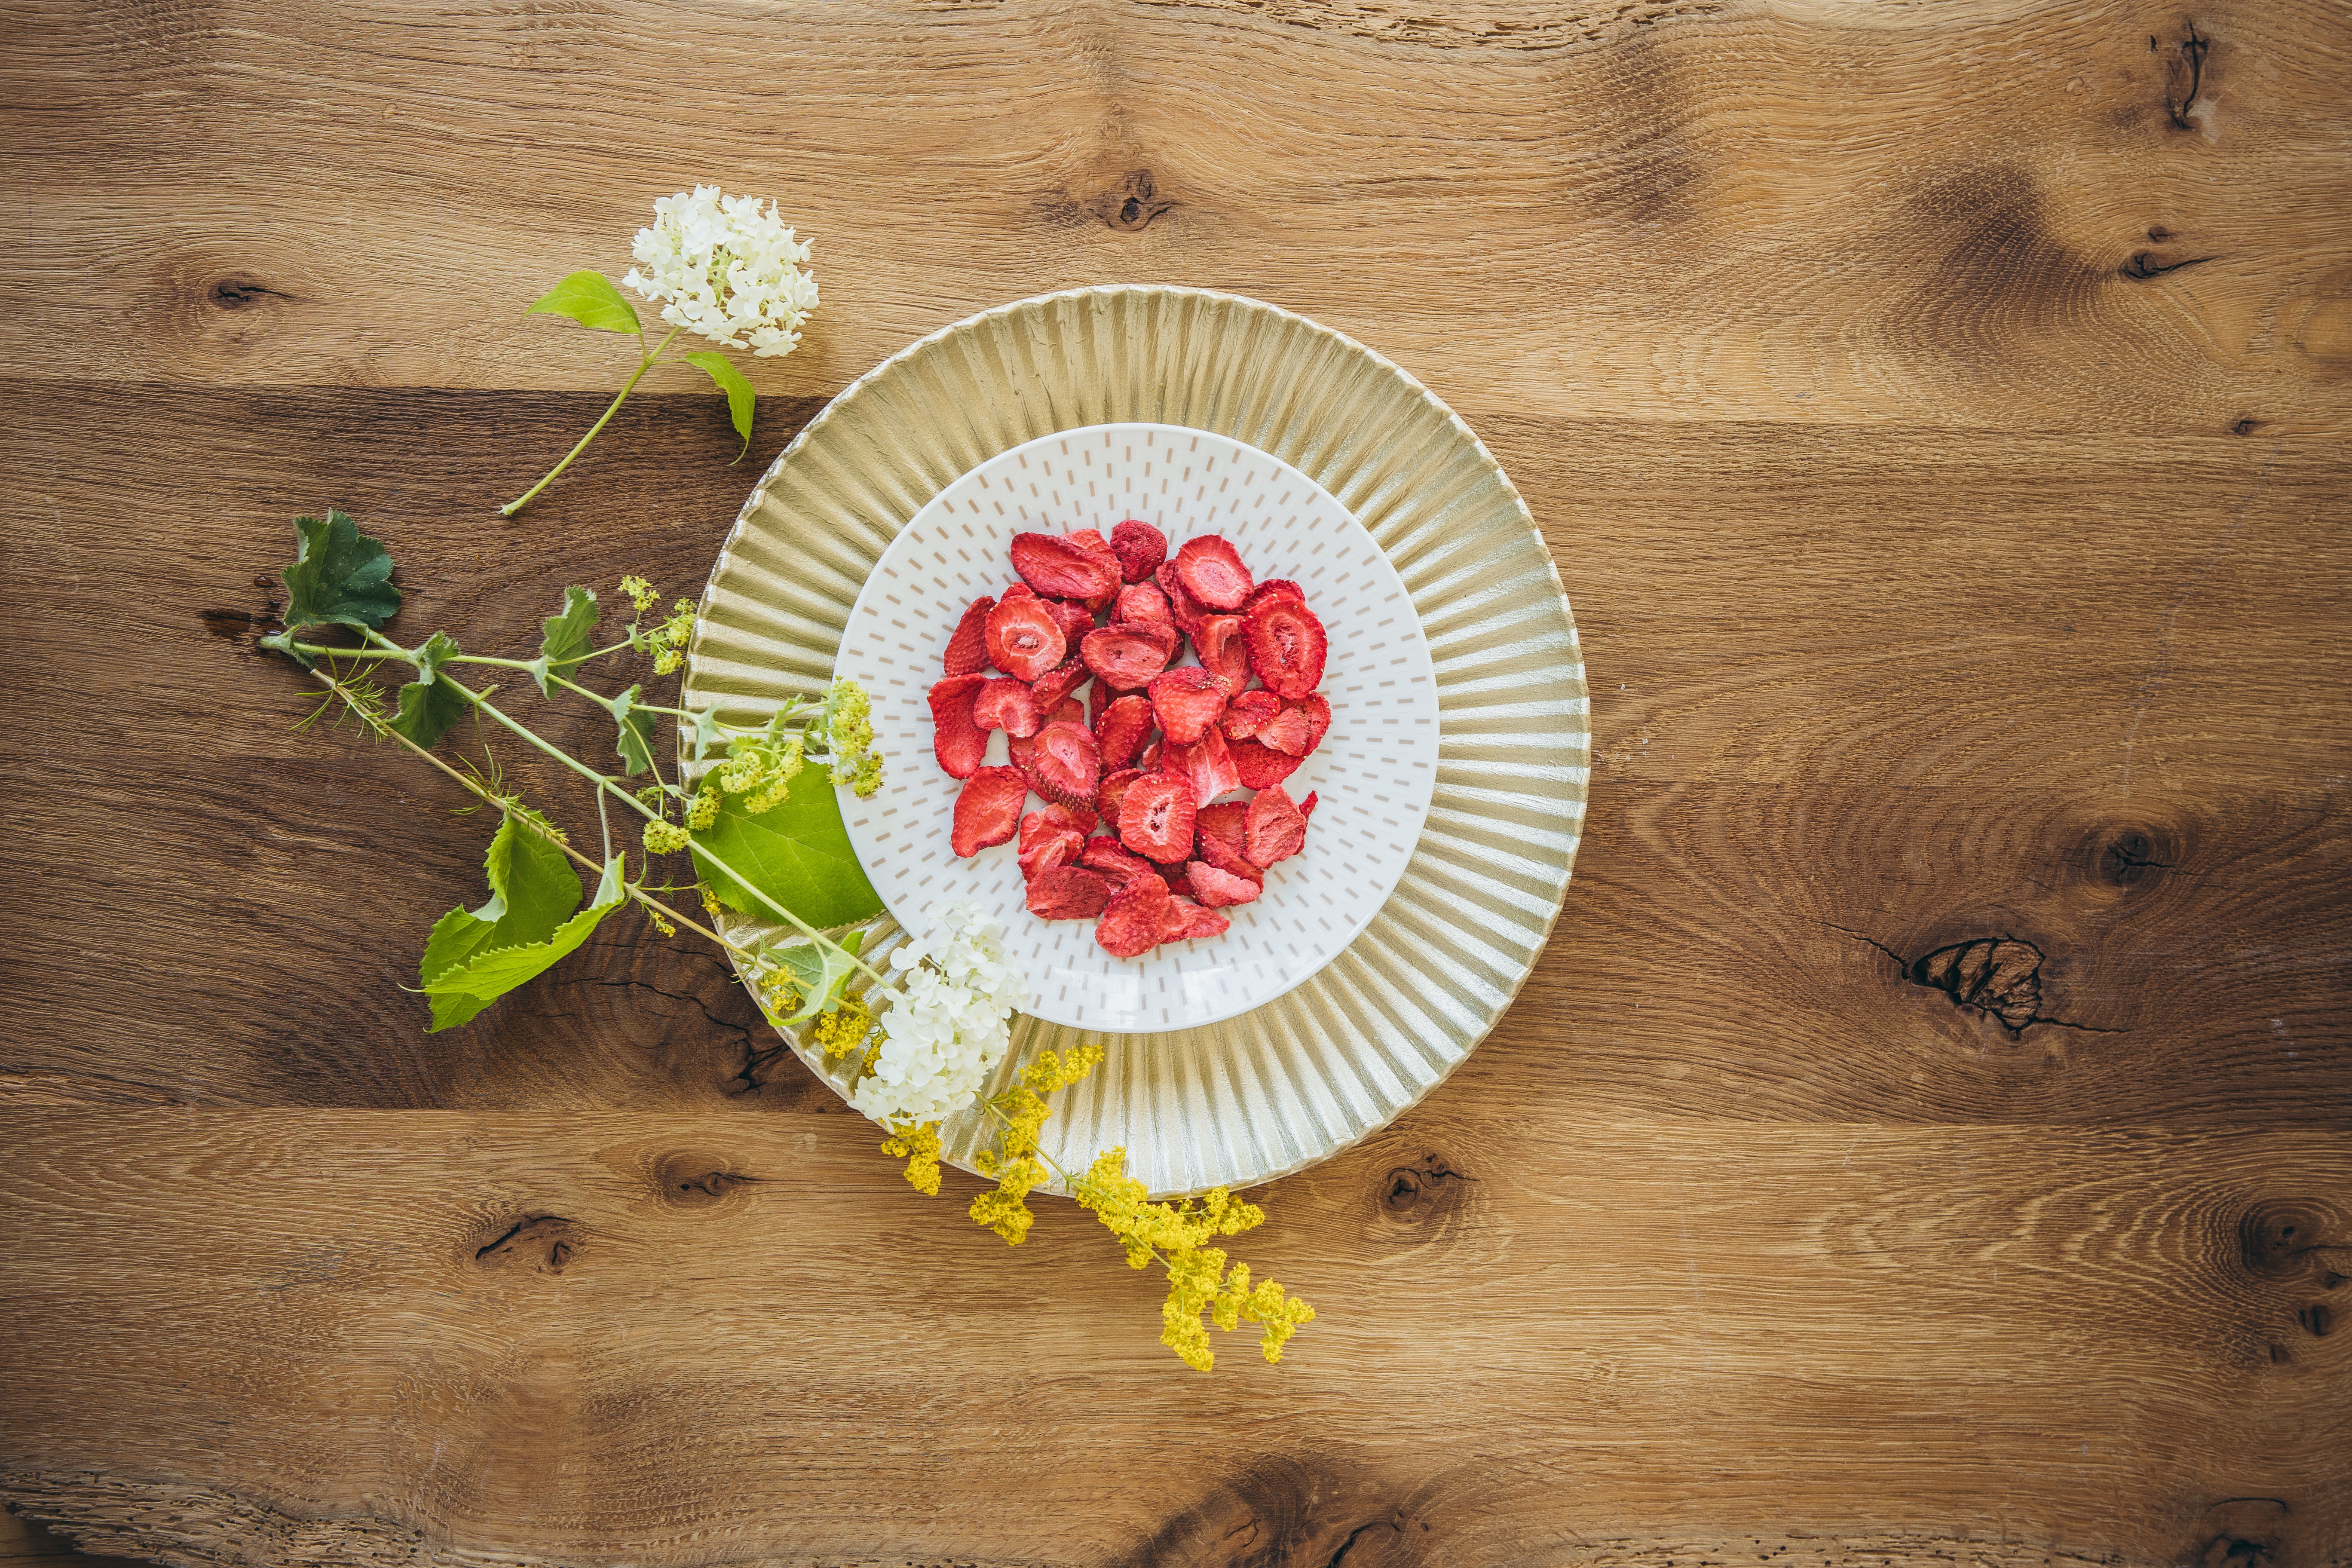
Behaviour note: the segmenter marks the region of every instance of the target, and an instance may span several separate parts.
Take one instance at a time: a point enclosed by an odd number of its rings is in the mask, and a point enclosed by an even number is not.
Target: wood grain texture
[[[13,720],[5,859],[20,899],[0,986],[0,1102],[7,1107],[0,1495],[89,1548],[190,1563],[1586,1565],[2074,1563],[2322,1568],[2351,1562],[2352,935],[2346,921],[2352,395],[2352,23],[2336,5],[1640,0],[1496,6],[1358,0],[282,8],[198,3],[19,7],[2,63],[15,310],[0,318],[1,705]],[[1232,288],[1309,314],[1402,363],[1470,420],[1526,496],[1562,568],[1595,688],[1592,813],[1565,913],[1519,1003],[1444,1089],[1379,1138],[1267,1194],[1275,1220],[1241,1252],[1323,1309],[1278,1370],[1234,1343],[1211,1380],[1184,1376],[1156,1343],[1156,1293],[1066,1207],[1013,1253],[899,1182],[860,1122],[770,1042],[719,963],[631,920],[469,1027],[427,1037],[407,984],[428,921],[476,893],[486,828],[428,773],[299,720],[303,681],[253,651],[295,512],[339,503],[394,546],[413,630],[526,648],[565,581],[697,586],[754,472],[845,382],[920,333],[1012,297],[1122,279]],[[742,465],[710,396],[666,371],[519,526],[494,516],[593,420],[614,380],[614,341],[519,311],[570,268],[620,269],[650,197],[699,178],[772,195],[814,237],[825,302],[801,353],[751,365],[763,408]],[[512,774],[585,827],[562,781],[509,756]],[[601,718],[551,709],[558,738],[601,749]]]

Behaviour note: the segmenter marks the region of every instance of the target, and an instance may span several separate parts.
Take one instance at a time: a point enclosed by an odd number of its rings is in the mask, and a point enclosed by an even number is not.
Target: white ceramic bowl
[[[1231,437],[1173,425],[1118,424],[1074,428],[1015,446],[963,474],[920,509],[881,555],[845,622],[835,671],[868,689],[886,783],[868,802],[843,796],[846,826],[860,862],[898,922],[919,931],[930,906],[957,897],[976,900],[1006,927],[1009,952],[1035,985],[1034,1016],[1082,1029],[1132,1034],[1193,1028],[1245,1014],[1307,980],[1342,952],[1380,910],[1402,877],[1428,816],[1439,750],[1437,690],[1429,651],[1408,591],[1383,551],[1349,510],[1298,469]],[[961,785],[936,764],[928,698],[951,633],[968,603],[1015,581],[1008,549],[1014,533],[1095,528],[1106,537],[1128,517],[1153,523],[1175,549],[1190,537],[1216,532],[1232,542],[1255,578],[1297,580],[1330,637],[1323,691],[1332,706],[1332,724],[1319,749],[1285,784],[1294,797],[1319,796],[1302,853],[1271,868],[1258,900],[1226,910],[1232,929],[1221,936],[1163,945],[1138,959],[1113,958],[1094,941],[1094,921],[1045,921],[1028,912],[1013,843],[959,859],[949,846],[953,807]],[[1005,736],[991,734],[990,763],[1005,761]]]

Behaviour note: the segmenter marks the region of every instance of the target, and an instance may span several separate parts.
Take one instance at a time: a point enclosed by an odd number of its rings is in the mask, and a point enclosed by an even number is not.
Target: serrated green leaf
[[[828,929],[861,923],[882,911],[882,902],[859,866],[842,821],[836,791],[813,770],[796,782],[785,802],[754,817],[742,813],[740,797],[727,797],[712,826],[692,833],[697,871],[721,902],[744,913],[772,919],[771,912],[741,884],[718,872],[707,857],[715,856],[812,927]]]
[[[294,520],[301,542],[296,561],[281,574],[290,599],[283,619],[289,631],[308,626],[341,625],[373,629],[391,618],[400,607],[402,594],[391,582],[394,562],[381,541],[359,532],[352,518],[331,509],[324,519],[306,516]]]
[[[444,632],[438,630],[415,652],[418,658],[418,679],[399,689],[396,712],[386,721],[387,728],[428,750],[469,709],[469,703],[451,682],[439,678],[440,664],[460,652],[459,646]]]
[[[659,715],[636,709],[636,701],[642,686],[634,686],[609,700],[608,708],[617,726],[616,753],[624,760],[625,775],[634,776],[654,767],[652,742]]]
[[[636,332],[642,330],[635,309],[604,275],[593,269],[572,272],[527,310],[526,313],[549,313],[565,316],[596,330]]]
[[[593,649],[593,634],[602,616],[594,593],[582,586],[567,586],[562,609],[543,621],[542,643],[539,658],[530,663],[530,672],[543,698],[549,694],[547,677],[549,673],[568,675],[581,665]]]
[[[694,711],[694,721],[692,731],[694,738],[694,760],[698,764],[705,760],[709,749],[719,739],[718,710],[714,707]]]
[[[499,997],[530,980],[576,949],[601,921],[625,900],[622,859],[608,860],[591,908],[575,915],[583,896],[579,879],[562,850],[509,815],[494,838],[485,863],[492,896],[479,910],[453,910],[436,924],[420,965],[420,978],[434,1012],[430,1033],[467,1022]]]
[[[810,942],[780,949],[770,954],[787,972],[804,1003],[799,1010],[776,1021],[782,1026],[793,1026],[839,1007],[843,988],[856,972],[855,956],[861,949],[864,931],[852,931],[839,940],[836,948],[824,949]]]
[[[725,355],[713,352],[686,353],[683,358],[704,371],[727,395],[732,425],[745,445],[736,462],[747,452],[756,403],[756,394],[751,383]]]

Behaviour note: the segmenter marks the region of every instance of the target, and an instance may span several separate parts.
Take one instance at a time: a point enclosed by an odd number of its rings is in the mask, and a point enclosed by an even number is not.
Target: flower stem
[[[676,327],[650,354],[643,353],[642,334],[640,364],[600,418],[564,458],[530,490],[499,509],[502,515],[510,517],[531,500],[574,461],[619,409],[642,376],[658,362],[660,356],[684,328]]]

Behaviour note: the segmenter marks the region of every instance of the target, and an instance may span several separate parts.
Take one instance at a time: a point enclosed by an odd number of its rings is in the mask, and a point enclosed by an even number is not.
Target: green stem
[[[510,517],[532,500],[572,464],[614,415],[644,374],[658,362],[660,355],[684,328],[675,327],[650,355],[643,353],[642,334],[640,364],[600,418],[564,458],[530,490],[499,509],[502,515]]]

